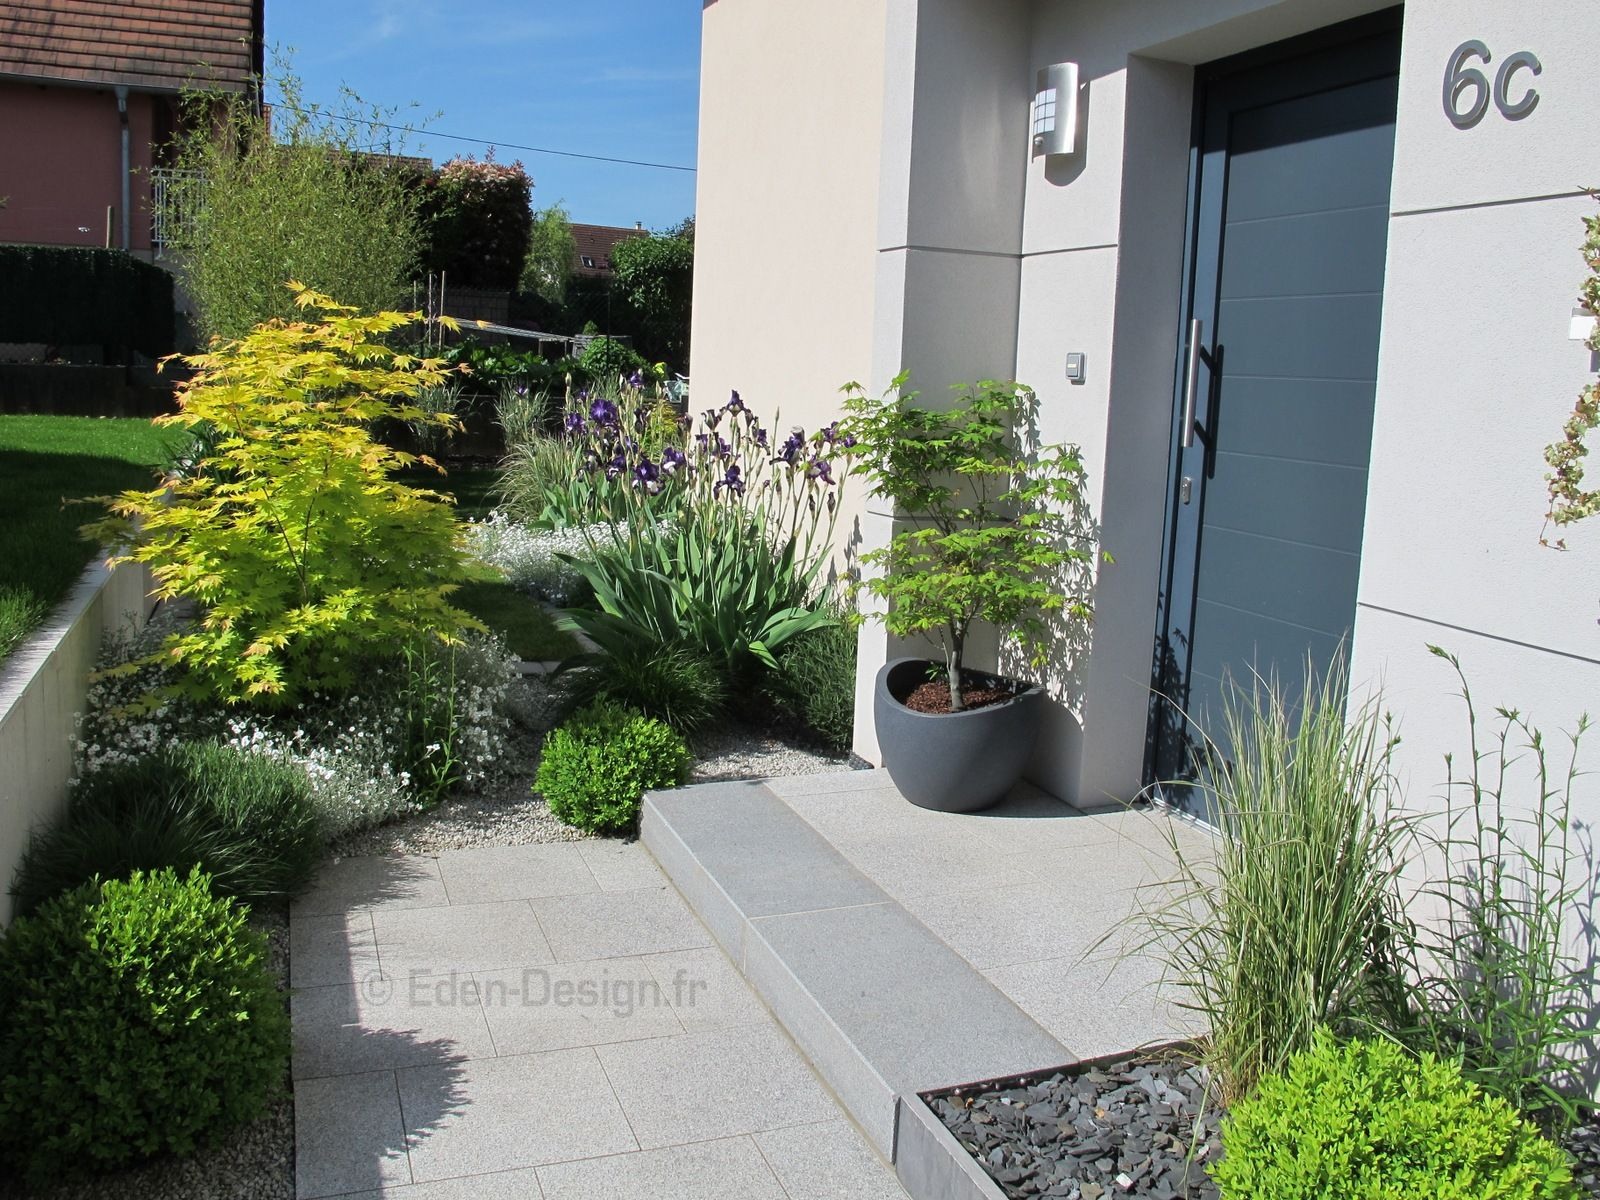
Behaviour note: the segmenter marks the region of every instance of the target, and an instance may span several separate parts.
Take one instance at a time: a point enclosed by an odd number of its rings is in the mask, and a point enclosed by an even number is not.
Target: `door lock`
[[[1193,485],[1192,477],[1185,476],[1181,478],[1180,489],[1180,499],[1182,504],[1186,505],[1190,504],[1192,499]]]

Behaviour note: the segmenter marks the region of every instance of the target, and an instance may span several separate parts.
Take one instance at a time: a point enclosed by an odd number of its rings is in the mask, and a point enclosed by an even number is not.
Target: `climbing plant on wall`
[[[1584,438],[1600,424],[1600,376],[1581,391],[1574,408],[1564,426],[1562,438],[1545,449],[1545,458],[1552,471],[1547,476],[1551,504],[1547,519],[1560,527],[1600,512],[1600,487],[1584,488],[1585,459],[1589,452]],[[1581,290],[1581,301],[1590,313],[1600,314],[1600,215],[1584,219],[1587,232],[1583,253],[1590,273]],[[1600,323],[1596,323],[1586,343],[1591,352],[1600,353]],[[1591,191],[1590,195],[1600,201],[1600,191]],[[1564,547],[1564,541],[1557,538],[1554,545]]]

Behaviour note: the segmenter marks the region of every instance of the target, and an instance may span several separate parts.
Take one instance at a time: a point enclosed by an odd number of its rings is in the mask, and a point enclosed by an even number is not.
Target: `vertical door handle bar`
[[[1199,318],[1193,318],[1190,323],[1184,389],[1181,446],[1186,449],[1192,447],[1195,429],[1198,376],[1202,351],[1203,321]]]

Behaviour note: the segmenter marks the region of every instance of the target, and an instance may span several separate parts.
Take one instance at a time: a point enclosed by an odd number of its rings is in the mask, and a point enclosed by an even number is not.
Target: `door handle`
[[[1198,375],[1202,352],[1203,320],[1197,317],[1190,320],[1183,399],[1181,446],[1185,449],[1192,447],[1194,437]]]

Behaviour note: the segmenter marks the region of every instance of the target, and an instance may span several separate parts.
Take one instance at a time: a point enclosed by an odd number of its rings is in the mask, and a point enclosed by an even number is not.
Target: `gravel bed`
[[[1216,1115],[1207,1109],[1204,1071],[1175,1060],[1132,1057],[1085,1070],[1033,1076],[982,1090],[959,1089],[928,1098],[929,1105],[1011,1200],[1039,1197],[1092,1200],[1138,1197],[1150,1200],[1216,1200],[1218,1190],[1202,1166],[1220,1154]]]
[[[737,725],[728,725],[701,735],[693,747],[695,759],[689,782],[696,783],[834,772],[867,766],[858,759],[836,756],[806,743],[786,731],[774,728],[763,729]]]
[[[1565,1139],[1565,1146],[1574,1161],[1574,1171],[1581,1193],[1592,1200],[1600,1200],[1600,1115],[1593,1115],[1588,1122],[1575,1128]]]
[[[286,1077],[283,1096],[262,1117],[225,1135],[220,1142],[187,1158],[159,1157],[136,1167],[65,1184],[40,1192],[28,1192],[16,1183],[0,1182],[0,1195],[9,1200],[179,1200],[294,1200],[294,1118],[292,1097]],[[268,936],[269,966],[286,997],[289,963],[289,928],[286,906],[257,909],[251,923]]]

